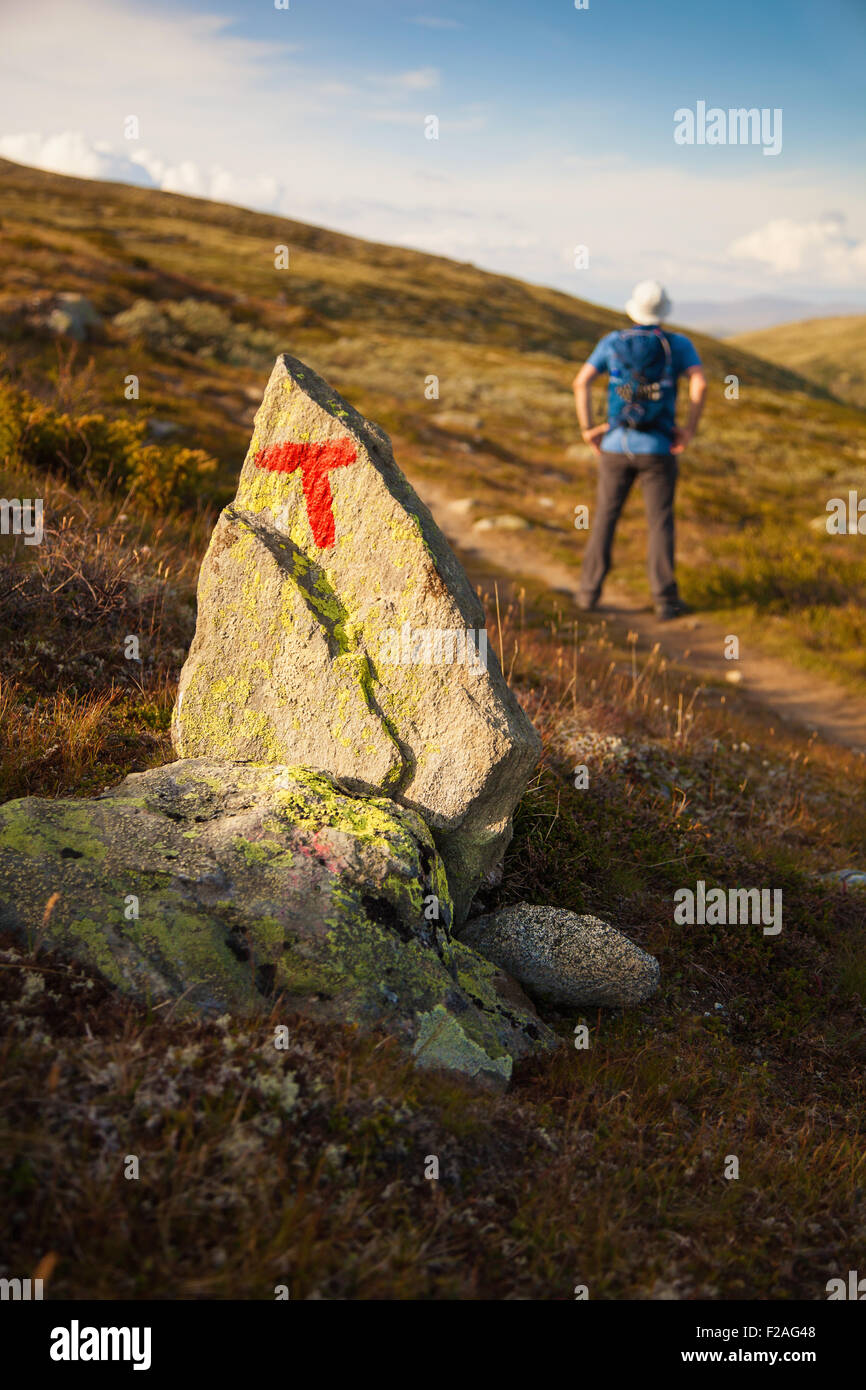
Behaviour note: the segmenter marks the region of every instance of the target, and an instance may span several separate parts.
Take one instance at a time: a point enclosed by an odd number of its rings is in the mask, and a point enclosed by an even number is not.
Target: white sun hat
[[[658,324],[670,316],[672,304],[663,286],[657,280],[647,280],[636,285],[625,307],[630,319],[639,324]]]

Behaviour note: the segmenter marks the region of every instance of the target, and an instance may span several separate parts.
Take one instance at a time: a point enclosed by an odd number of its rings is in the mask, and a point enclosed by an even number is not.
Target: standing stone
[[[173,743],[180,757],[299,764],[330,773],[352,790],[384,793],[421,814],[430,826],[447,870],[457,923],[465,918],[477,882],[501,857],[511,836],[511,814],[539,757],[540,740],[507,686],[487,640],[482,607],[442,533],[395,463],[388,438],[302,363],[284,354],[276,362],[259,411],[235,499],[221,514],[200,571],[197,631],[181,676],[173,723]]]

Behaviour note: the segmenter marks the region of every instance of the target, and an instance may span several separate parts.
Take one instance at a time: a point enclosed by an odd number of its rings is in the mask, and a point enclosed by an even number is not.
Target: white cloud
[[[285,189],[276,178],[269,176],[240,176],[218,164],[203,167],[189,159],[176,164],[167,163],[144,150],[132,157],[145,167],[155,185],[165,191],[206,198],[216,201],[269,210],[278,208],[285,197]]]
[[[113,149],[106,141],[90,141],[81,131],[66,131],[44,137],[40,132],[27,132],[0,136],[0,156],[18,162],[54,172],[80,177],[149,185],[154,182],[142,165],[143,161]]]
[[[729,255],[736,260],[760,262],[778,275],[792,275],[804,272],[826,282],[847,283],[862,278],[866,270],[866,239],[859,239],[847,233],[845,215],[829,213],[811,220],[799,221],[789,218],[778,218],[749,233],[734,240],[729,247]]]
[[[405,92],[427,91],[436,88],[439,83],[439,71],[433,67],[425,67],[417,69],[405,71],[379,79],[386,85]]]
[[[133,145],[129,153],[76,131],[44,136],[33,133],[0,136],[0,155],[82,177],[116,179],[284,214],[291,218],[337,228],[367,239],[417,247],[565,289],[581,297],[618,302],[631,282],[654,275],[666,282],[675,298],[711,290],[721,296],[764,290],[767,264],[780,271],[801,272],[802,288],[813,291],[849,278],[866,263],[864,244],[844,235],[844,219],[838,215],[808,222],[780,218],[745,236],[731,238],[749,194],[748,186],[714,214],[723,242],[707,240],[707,209],[718,198],[715,184],[677,170],[653,168],[626,170],[621,161],[567,156],[568,179],[552,177],[534,160],[462,174],[448,164],[446,142],[423,142],[427,158],[395,158],[377,172],[375,197],[371,197],[366,163],[341,163],[339,178],[333,174],[340,155],[322,159],[317,145],[293,153],[290,172],[276,145],[265,148],[262,168],[189,158],[166,159]],[[636,200],[643,209],[641,250],[634,251],[629,212]],[[574,246],[589,246],[590,270],[573,269]],[[754,280],[731,267],[755,264]],[[676,224],[659,210],[678,207]]]
[[[423,135],[428,114],[436,115],[436,112],[428,113],[426,106],[422,112],[418,109],[411,109],[378,107],[367,110],[365,114],[367,120],[413,129]],[[445,116],[439,118],[440,138],[445,139],[456,134],[473,133],[484,129],[487,123],[487,114],[470,109],[465,115],[455,117]]]
[[[121,182],[154,187],[160,190],[269,210],[278,208],[286,199],[286,189],[273,176],[241,177],[218,164],[203,167],[190,159],[171,164],[143,149],[134,149],[129,155],[103,141],[91,142],[79,131],[69,131],[47,136],[34,132],[0,136],[0,157],[69,176]]]
[[[211,89],[220,100],[235,83],[240,90],[250,82],[261,82],[276,62],[298,50],[298,45],[276,40],[250,40],[231,33],[231,18],[196,13],[160,0],[143,5],[133,0],[79,0],[73,8],[66,0],[33,0],[28,4],[17,4],[14,20],[4,31],[4,93],[10,94],[35,81],[42,106],[67,108],[71,97],[90,92],[95,99],[119,100],[124,111],[135,111],[135,101],[168,92],[177,103],[190,80],[202,90]],[[29,101],[35,100],[32,86]]]

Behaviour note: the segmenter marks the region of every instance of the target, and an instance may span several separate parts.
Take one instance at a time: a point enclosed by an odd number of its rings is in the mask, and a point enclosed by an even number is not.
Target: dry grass
[[[45,528],[42,544],[28,547],[20,536],[0,536],[0,641],[3,651],[3,673],[0,677],[0,796],[7,798],[28,794],[59,795],[100,790],[135,768],[161,762],[170,756],[168,728],[177,676],[193,634],[196,572],[212,519],[205,512],[185,523],[176,517],[156,519],[127,498],[114,498],[105,484],[74,490],[55,477],[35,474],[21,461],[0,471],[1,495],[44,498]]]
[[[810,872],[853,855],[863,836],[863,761],[755,725],[631,642],[618,649],[602,624],[576,630],[567,615],[503,584],[498,595],[506,667],[545,740],[544,764],[520,811],[503,882],[488,902],[548,901],[609,916],[662,960],[663,989],[636,1014],[546,1015],[565,1040],[556,1060],[522,1066],[507,1097],[411,1070],[389,1037],[326,1029],[276,1008],[268,1021],[183,1022],[124,1003],[74,967],[7,949],[0,962],[4,1032],[0,1163],[15,1212],[4,1236],[2,1268],[23,1273],[50,1256],[52,1296],[272,1299],[276,1284],[289,1284],[292,1298],[569,1298],[579,1282],[596,1298],[824,1298],[826,1280],[853,1267],[865,1233],[862,1064],[866,1054],[864,912],[856,897],[825,888]],[[783,886],[786,924],[778,942],[751,928],[678,928],[672,923],[671,891],[700,877],[710,882]],[[591,794],[574,789],[571,774],[578,755],[591,769]],[[569,1039],[579,1020],[590,1026],[590,1050],[575,1051]],[[273,1048],[274,1024],[289,1023],[289,1051]],[[495,593],[488,604],[492,645],[498,648]],[[423,1177],[429,1155],[440,1159],[439,1181]],[[723,1177],[731,1153],[741,1162],[738,1181]],[[139,1180],[123,1177],[129,1154],[139,1158]]]

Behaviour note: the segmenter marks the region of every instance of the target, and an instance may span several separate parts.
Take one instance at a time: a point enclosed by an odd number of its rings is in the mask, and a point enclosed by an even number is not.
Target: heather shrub
[[[122,336],[141,341],[153,352],[182,352],[235,365],[255,365],[274,355],[276,347],[271,333],[242,322],[235,322],[225,308],[208,301],[189,298],[178,302],[169,301],[159,305],[140,298],[128,309],[115,316],[113,323]]]
[[[0,388],[0,457],[13,457],[26,466],[60,476],[74,486],[95,482],[107,483],[121,490],[128,490],[148,506],[163,511],[197,502],[204,480],[211,480],[218,462],[203,450],[146,442],[147,420],[111,419],[101,413],[76,414],[59,410],[11,387]]]

